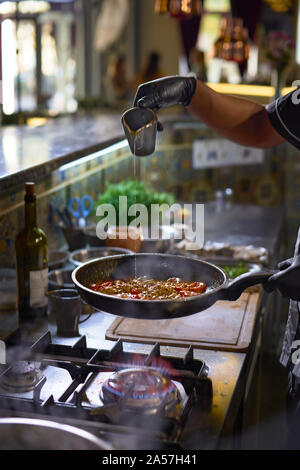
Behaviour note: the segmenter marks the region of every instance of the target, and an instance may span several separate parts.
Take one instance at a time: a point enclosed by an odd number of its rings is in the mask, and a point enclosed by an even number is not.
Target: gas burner
[[[40,375],[36,369],[34,362],[24,361],[19,361],[14,363],[4,376],[2,384],[3,388],[12,392],[17,392],[19,393],[33,390],[35,386],[40,379]]]
[[[202,416],[202,411],[206,412],[212,401],[212,385],[205,362],[194,357],[194,350],[191,345],[182,357],[161,354],[161,346],[158,342],[150,348],[148,352],[139,354],[125,350],[123,341],[119,339],[110,350],[87,347],[86,337],[82,336],[74,345],[53,342],[49,331],[28,348],[28,343],[22,344],[18,338],[9,339],[6,344],[12,348],[8,357],[14,357],[16,344],[24,353],[15,362],[0,368],[0,413],[42,418],[51,416],[63,423],[73,424],[112,439],[115,448],[126,449],[130,447],[133,437],[137,449],[171,449],[180,449],[194,425],[193,411],[195,406],[196,420]],[[127,430],[131,437],[127,443]]]
[[[122,404],[122,406],[131,410],[138,411],[142,413],[154,413],[161,408],[166,413],[173,411],[182,400],[182,398],[176,385],[171,379],[165,377],[158,371],[151,369],[146,369],[142,368],[134,368],[126,369],[113,373],[103,384],[100,394],[100,398],[104,404],[115,402]]]

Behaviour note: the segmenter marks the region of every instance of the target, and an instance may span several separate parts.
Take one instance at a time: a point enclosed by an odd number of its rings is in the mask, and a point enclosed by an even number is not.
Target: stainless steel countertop
[[[209,366],[209,376],[212,380],[213,386],[213,396],[212,403],[204,411],[201,406],[201,412],[197,413],[195,407],[189,417],[183,437],[184,448],[196,449],[198,445],[200,449],[212,449],[216,446],[220,433],[230,409],[231,404],[234,395],[239,384],[239,380],[246,358],[246,354],[242,353],[234,353],[210,350],[194,349],[195,359],[201,359]],[[87,345],[92,347],[110,349],[115,343],[112,341],[105,340],[105,333],[110,324],[115,320],[115,316],[102,312],[93,314],[87,322],[80,325],[80,334],[87,336]],[[138,343],[125,343],[125,351],[140,353],[149,353],[151,349],[151,345],[142,345]],[[161,349],[162,354],[167,355],[183,357],[188,348],[163,346]],[[50,329],[54,333],[56,330],[56,325],[50,324]],[[54,342],[58,342],[62,341],[57,337],[53,337]],[[70,344],[74,343],[74,339],[70,339]]]
[[[195,406],[189,417],[182,438],[184,448],[191,449],[212,449],[216,447],[222,430],[228,416],[231,422],[237,411],[234,405],[234,397],[242,379],[242,370],[246,360],[246,353],[234,353],[219,351],[194,349],[195,358],[205,361],[209,368],[209,376],[212,380],[213,386],[213,401],[204,407],[200,405],[200,412]],[[103,312],[95,312],[86,322],[80,325],[80,334],[86,336],[88,347],[110,350],[116,342],[105,340],[105,332],[115,318],[114,316]],[[37,339],[48,330],[52,333],[52,343],[73,345],[79,338],[61,338],[56,335],[56,325],[54,320],[51,316],[32,328],[22,327],[23,338],[27,337],[32,341]],[[125,342],[124,347],[125,351],[141,354],[150,353],[151,345]],[[187,348],[162,346],[161,351],[162,355],[179,357],[183,357],[187,351]],[[10,320],[13,322],[13,313]]]

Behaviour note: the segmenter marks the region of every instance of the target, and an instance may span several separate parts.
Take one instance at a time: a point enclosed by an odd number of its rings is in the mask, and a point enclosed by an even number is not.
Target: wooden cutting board
[[[261,295],[261,291],[252,293],[244,292],[238,300],[234,302],[224,301],[219,301],[207,310],[190,316],[169,320],[141,320],[119,317],[113,322],[106,332],[106,339],[115,340],[121,338],[125,341],[131,342],[152,343],[159,342],[164,345],[175,346],[185,346],[192,345],[196,348],[224,350],[225,351],[247,351],[250,344]]]

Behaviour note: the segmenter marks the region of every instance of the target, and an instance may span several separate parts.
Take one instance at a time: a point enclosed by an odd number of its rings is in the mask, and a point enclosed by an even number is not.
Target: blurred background
[[[69,0],[33,1],[0,1],[1,45],[1,64],[3,109],[2,120],[3,124],[27,122],[28,117],[75,113],[81,109],[101,108],[124,109],[133,98],[138,83],[166,75],[193,72],[201,79],[208,82],[221,91],[254,96],[259,100],[268,101],[282,88],[291,86],[299,71],[297,37],[298,2],[294,0],[254,0],[250,2],[235,0],[142,0]],[[270,88],[239,88],[240,84],[262,85]]]

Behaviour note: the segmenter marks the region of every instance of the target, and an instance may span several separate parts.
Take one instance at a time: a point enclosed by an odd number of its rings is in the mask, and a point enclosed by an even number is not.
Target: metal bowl
[[[70,269],[60,269],[49,272],[48,277],[48,286],[49,290],[63,289],[74,289],[74,284],[72,281],[72,273],[73,269],[68,268]]]
[[[48,264],[49,270],[54,270],[63,267],[66,262],[68,261],[68,257],[69,255],[68,251],[54,250],[50,250],[48,254]]]
[[[92,248],[83,249],[79,250],[76,250],[70,254],[69,261],[76,266],[80,266],[84,263],[91,260],[103,257],[118,255],[127,254],[133,254],[132,251],[124,248],[106,247],[94,247]]]
[[[106,442],[87,431],[68,425],[46,420],[37,419],[21,418],[0,418],[0,432],[1,436],[0,445],[0,450],[99,450],[112,450],[112,447]]]

